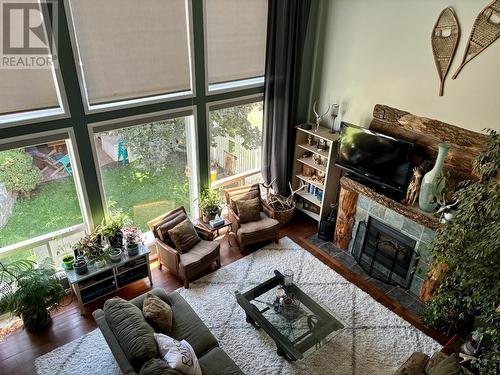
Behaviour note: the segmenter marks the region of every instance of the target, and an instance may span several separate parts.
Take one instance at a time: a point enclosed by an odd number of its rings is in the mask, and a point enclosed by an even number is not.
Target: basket
[[[292,208],[285,210],[277,211],[279,210],[273,209],[274,213],[274,219],[278,220],[282,226],[287,224],[293,217],[293,216],[295,209],[295,203],[294,203]]]

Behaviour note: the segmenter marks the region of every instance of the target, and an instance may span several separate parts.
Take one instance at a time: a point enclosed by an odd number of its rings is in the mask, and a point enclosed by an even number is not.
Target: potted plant
[[[123,248],[123,234],[122,229],[125,225],[128,220],[128,216],[120,212],[114,212],[109,218],[104,220],[96,229],[96,233],[106,239],[111,247],[116,248]]]
[[[135,226],[131,226],[124,229],[124,232],[127,249],[127,252],[129,256],[134,256],[138,254],[139,246],[142,242],[141,234],[140,230],[136,227]]]
[[[94,263],[97,268],[101,268],[105,266],[106,262],[105,258],[106,254],[99,240],[97,233],[92,233],[85,236],[81,239],[75,245],[75,252],[79,255],[83,255],[87,259],[94,262]]]
[[[75,257],[72,255],[65,255],[62,259],[62,265],[63,269],[68,270],[69,270],[73,269],[73,265],[75,260]]]
[[[50,323],[51,319],[49,310],[57,308],[66,293],[60,281],[55,275],[55,269],[47,262],[37,268],[35,262],[26,260],[19,260],[8,264],[5,264],[0,261],[0,284],[4,285],[0,299],[0,313],[7,312],[22,318],[24,325],[28,330],[36,332],[40,331]]]
[[[221,213],[221,205],[223,202],[221,191],[218,189],[202,188],[199,195],[197,199],[198,203],[201,213],[203,221],[207,223]]]
[[[87,262],[86,261],[82,255],[81,255],[77,257],[73,265],[73,267],[75,271],[78,275],[82,275],[86,273],[88,270]]]
[[[107,249],[107,253],[109,258],[111,261],[111,262],[116,263],[121,261],[122,250],[123,249],[110,247],[110,248]]]

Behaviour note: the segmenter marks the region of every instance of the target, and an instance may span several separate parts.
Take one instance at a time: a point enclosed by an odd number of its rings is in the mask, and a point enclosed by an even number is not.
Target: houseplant
[[[128,216],[120,212],[115,212],[111,214],[109,218],[103,220],[101,224],[96,228],[96,233],[106,239],[111,247],[116,248],[123,248],[123,236],[122,229],[126,224],[128,220]]]
[[[202,188],[199,195],[197,199],[198,203],[202,216],[202,220],[207,223],[211,220],[213,220],[216,216],[220,214],[221,210],[221,205],[223,202],[221,191],[218,189]]]
[[[105,266],[105,258],[106,254],[101,243],[98,235],[94,232],[86,235],[82,238],[74,245],[75,255],[83,255],[86,259],[95,263],[96,267],[101,267]]]
[[[436,265],[444,265],[441,285],[426,306],[422,313],[422,320],[428,325],[448,335],[455,333],[466,335],[473,329],[473,322],[481,322],[480,332],[484,346],[472,364],[482,374],[495,374],[500,364],[500,294],[498,269],[500,269],[500,186],[499,182],[500,160],[500,134],[489,129],[489,138],[484,150],[474,162],[473,170],[478,179],[460,182],[454,197],[459,200],[458,210],[454,219],[441,226],[429,248]]]
[[[111,262],[115,263],[121,261],[121,259],[122,249],[118,248],[108,247],[110,248],[106,249],[106,252]]]
[[[49,310],[57,308],[66,293],[58,278],[56,277],[54,268],[47,262],[37,267],[34,262],[26,260],[20,260],[7,264],[0,261],[0,285],[2,285],[2,291],[0,299],[0,314],[7,312],[22,318],[25,328],[34,332],[40,331],[50,323],[51,319]]]
[[[67,270],[71,270],[73,268],[74,260],[75,262],[75,257],[72,255],[65,255],[62,259],[62,264],[63,268]]]
[[[135,226],[131,226],[124,229],[125,240],[127,248],[127,252],[129,256],[133,256],[137,255],[139,248],[139,244],[142,243],[141,233],[139,229]]]

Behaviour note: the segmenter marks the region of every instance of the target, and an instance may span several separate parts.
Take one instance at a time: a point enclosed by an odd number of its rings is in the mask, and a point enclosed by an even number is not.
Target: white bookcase
[[[305,188],[296,193],[297,209],[303,212],[318,222],[322,219],[328,216],[331,210],[331,204],[337,201],[341,172],[339,168],[335,167],[335,161],[339,137],[339,133],[330,133],[330,130],[324,127],[320,127],[317,133],[315,130],[315,124],[311,130],[307,130],[297,126],[292,184],[294,190],[298,189],[302,184],[307,186]],[[307,168],[315,175],[323,173],[325,174],[324,182],[320,182],[304,173]],[[323,140],[326,144],[326,150],[319,149],[317,146],[319,140]],[[313,159],[321,157],[321,164],[319,164]]]

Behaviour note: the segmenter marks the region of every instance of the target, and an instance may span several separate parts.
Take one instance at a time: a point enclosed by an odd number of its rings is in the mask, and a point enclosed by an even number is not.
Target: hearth
[[[400,286],[404,288],[409,289],[418,261],[418,254],[415,250],[416,241],[397,230],[396,230],[372,217],[368,217],[368,222],[362,221],[359,222],[352,249],[352,254],[360,266],[371,276],[387,283]]]

